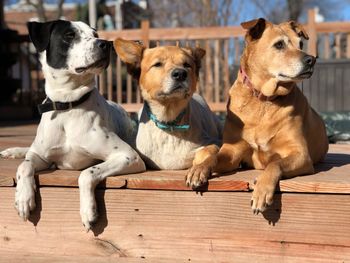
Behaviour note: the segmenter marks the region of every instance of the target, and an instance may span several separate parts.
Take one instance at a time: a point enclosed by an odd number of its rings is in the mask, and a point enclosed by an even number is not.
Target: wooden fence
[[[213,111],[225,111],[225,108],[228,90],[236,77],[236,70],[244,44],[243,39],[245,32],[240,26],[193,28],[150,28],[149,21],[143,21],[140,29],[134,29],[118,31],[103,31],[99,32],[100,37],[109,40],[113,40],[119,37],[131,40],[141,40],[146,47],[153,47],[159,45],[169,45],[192,46],[198,45],[206,49],[206,55],[203,61],[198,91],[206,99]],[[310,37],[308,44],[308,53],[317,55],[322,59],[328,59],[332,58],[339,59],[350,59],[350,22],[329,22],[315,23],[315,10],[309,10],[307,23],[304,25]],[[109,99],[119,103],[130,112],[135,112],[140,109],[142,101],[138,90],[137,83],[127,74],[124,66],[121,62],[119,58],[112,54],[111,65],[99,78],[99,90]]]
[[[236,78],[241,53],[243,49],[245,31],[239,26],[192,28],[150,28],[149,21],[143,21],[140,29],[116,31],[104,31],[98,32],[101,38],[112,40],[118,37],[131,40],[141,40],[145,46],[151,47],[159,45],[201,46],[206,49],[206,55],[202,62],[198,91],[207,101],[213,111],[225,111],[228,90]],[[350,22],[329,22],[315,23],[315,11],[311,9],[308,13],[308,20],[305,26],[310,38],[308,42],[308,52],[319,55],[320,59],[316,65],[315,73],[312,78],[304,83],[304,92],[315,109],[320,111],[343,110],[350,110],[346,94],[350,94],[350,76],[348,69],[350,65]],[[129,112],[136,112],[141,108],[142,102],[137,83],[127,74],[125,66],[112,51],[110,66],[99,77],[99,88],[102,94],[108,99],[118,102]],[[21,36],[18,47],[19,61],[11,70],[13,78],[17,78],[22,82],[22,87],[16,99],[19,104],[35,107],[44,97],[43,79],[34,49],[29,47],[28,36]]]

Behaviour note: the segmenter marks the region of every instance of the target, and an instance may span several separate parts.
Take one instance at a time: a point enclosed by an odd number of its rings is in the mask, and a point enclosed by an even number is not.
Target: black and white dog
[[[71,22],[59,20],[45,23],[29,22],[28,27],[30,37],[40,56],[43,72],[46,80],[45,87],[47,98],[38,108],[43,114],[34,141],[29,148],[10,148],[0,153],[3,158],[19,158],[25,156],[25,160],[19,165],[17,172],[17,182],[15,198],[15,205],[20,217],[26,221],[30,213],[35,207],[35,193],[36,187],[34,177],[35,172],[46,169],[54,165],[60,169],[86,169],[81,172],[79,179],[80,197],[80,212],[82,221],[86,229],[90,229],[92,224],[97,218],[97,210],[94,192],[96,185],[108,176],[145,171],[144,163],[135,150],[130,146],[135,144],[136,131],[126,112],[118,105],[103,98],[95,87],[94,76],[108,66],[111,46],[109,42],[98,38],[96,31],[82,22]]]

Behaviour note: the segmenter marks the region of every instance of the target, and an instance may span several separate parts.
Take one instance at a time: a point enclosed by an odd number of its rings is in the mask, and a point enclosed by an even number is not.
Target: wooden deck
[[[317,166],[317,174],[281,181],[272,207],[266,213],[255,216],[250,209],[251,188],[252,182],[259,172],[254,170],[244,171],[211,179],[207,188],[200,193],[193,192],[184,186],[184,171],[150,171],[140,174],[111,177],[98,187],[97,196],[100,218],[93,231],[86,233],[80,221],[79,210],[79,192],[77,188],[78,171],[44,171],[37,176],[38,185],[37,208],[30,218],[29,222],[22,222],[14,209],[15,171],[21,160],[0,160],[0,262],[77,262],[268,262],[350,262],[350,145],[331,145],[330,150],[325,162]],[[29,146],[35,134],[36,124],[11,127],[0,127],[0,150],[12,146]]]

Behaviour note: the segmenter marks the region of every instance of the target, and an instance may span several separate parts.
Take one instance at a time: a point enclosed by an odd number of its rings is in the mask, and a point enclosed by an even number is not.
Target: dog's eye
[[[158,62],[152,65],[154,66],[151,67],[161,67],[162,65],[162,63],[160,62]]]
[[[186,63],[183,64],[183,67],[186,68],[191,68],[191,65],[190,64],[186,62]]]
[[[284,42],[283,41],[279,41],[275,43],[274,46],[276,49],[280,50],[284,48],[285,46]]]
[[[94,31],[93,34],[94,37],[97,38],[98,38],[98,36],[97,32]]]
[[[66,33],[65,34],[65,38],[70,39],[74,39],[75,35],[75,32],[71,31]]]
[[[299,46],[299,47],[302,51],[303,47],[303,43],[304,42],[300,41]]]

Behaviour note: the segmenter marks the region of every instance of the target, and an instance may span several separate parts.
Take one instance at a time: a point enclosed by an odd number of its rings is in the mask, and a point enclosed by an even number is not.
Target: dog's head
[[[308,36],[303,26],[293,21],[282,23],[278,25],[273,24],[262,18],[242,23],[241,26],[247,30],[246,38],[246,48],[243,57],[244,63],[253,74],[269,77],[273,77],[283,82],[293,82],[311,77],[316,59],[314,56],[309,55],[303,51],[303,39],[308,39]]]
[[[97,74],[109,65],[110,49],[111,44],[107,41],[98,39],[97,31],[82,22],[72,22],[60,20],[57,20],[43,23],[35,22],[29,22],[27,23],[30,38],[41,57],[41,62],[53,69],[59,70],[63,70],[70,74],[81,75],[87,73]]]
[[[115,49],[121,60],[127,64],[129,73],[133,75],[139,82],[142,94],[145,100],[156,100],[162,102],[187,99],[190,98],[195,91],[202,57],[205,55],[205,50],[198,48],[191,49],[189,48],[182,48],[175,46],[169,46],[150,48],[147,49],[140,44],[128,40],[117,39],[114,43]]]

